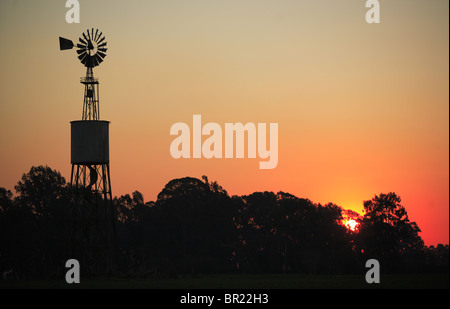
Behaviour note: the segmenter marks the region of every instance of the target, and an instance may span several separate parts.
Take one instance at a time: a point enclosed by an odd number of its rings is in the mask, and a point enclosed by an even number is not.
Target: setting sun
[[[344,226],[350,230],[353,231],[357,231],[359,227],[359,223],[356,220],[350,219],[343,221]]]

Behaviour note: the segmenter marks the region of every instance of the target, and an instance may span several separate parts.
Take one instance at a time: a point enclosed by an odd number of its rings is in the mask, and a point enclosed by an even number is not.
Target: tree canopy
[[[145,202],[142,194],[137,191],[114,198],[112,204],[116,211],[120,272],[132,276],[168,275],[173,276],[204,273],[282,273],[337,274],[361,273],[368,258],[376,258],[381,262],[383,272],[435,272],[448,271],[448,246],[426,247],[419,234],[420,230],[415,222],[410,221],[406,209],[401,203],[401,198],[395,193],[379,194],[364,203],[364,215],[360,216],[333,203],[323,205],[283,192],[257,192],[242,196],[231,196],[218,183],[205,176],[200,179],[189,177],[170,180],[163,188],[155,201]],[[4,188],[0,188],[0,272],[4,279],[49,277],[60,275],[64,270],[64,262],[70,258],[67,237],[70,225],[71,189],[59,172],[45,166],[33,167],[20,179],[15,187],[16,195]],[[343,220],[349,216],[360,223],[356,231],[346,227]]]

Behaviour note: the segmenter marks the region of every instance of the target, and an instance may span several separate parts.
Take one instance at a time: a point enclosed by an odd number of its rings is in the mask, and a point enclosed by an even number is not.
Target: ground
[[[380,284],[367,284],[363,275],[343,275],[339,276],[313,275],[212,275],[181,278],[147,278],[143,279],[127,278],[81,278],[81,284],[66,284],[65,279],[42,281],[0,281],[0,289],[31,288],[43,288],[58,289],[62,288],[109,289],[375,289],[449,289],[449,276],[438,274],[404,275],[382,275]]]

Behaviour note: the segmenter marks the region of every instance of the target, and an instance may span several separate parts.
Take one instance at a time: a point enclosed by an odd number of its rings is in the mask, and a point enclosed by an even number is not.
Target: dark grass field
[[[419,275],[381,275],[379,284],[367,284],[363,275],[343,275],[339,276],[313,275],[213,275],[182,278],[148,278],[144,279],[110,278],[81,278],[81,284],[66,284],[65,279],[44,281],[0,281],[0,289],[449,289],[449,275],[424,274]]]

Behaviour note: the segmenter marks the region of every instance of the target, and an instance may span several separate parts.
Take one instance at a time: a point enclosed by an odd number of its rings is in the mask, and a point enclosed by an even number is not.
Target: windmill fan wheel
[[[103,61],[106,56],[107,47],[106,49],[107,42],[105,40],[105,36],[102,37],[102,32],[99,33],[99,31],[97,28],[94,35],[94,28],[90,29],[92,30],[88,30],[81,35],[83,36],[79,38],[79,43],[76,45],[77,49],[78,57],[82,64],[89,68],[93,68],[99,65]]]

